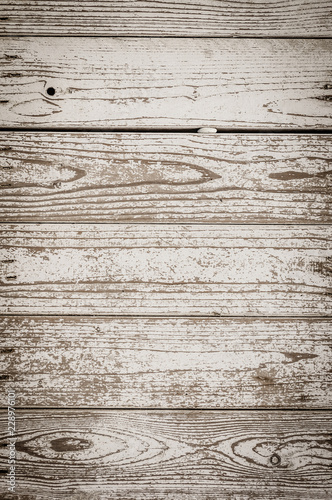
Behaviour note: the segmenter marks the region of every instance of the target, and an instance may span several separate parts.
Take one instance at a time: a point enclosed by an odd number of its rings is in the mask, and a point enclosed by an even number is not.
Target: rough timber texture
[[[6,406],[7,388],[14,385],[17,396],[16,406],[108,407],[121,408],[275,408],[317,408],[326,409],[332,407],[330,394],[332,363],[330,343],[330,324],[329,320],[299,319],[261,319],[219,318],[201,319],[45,317],[1,318],[0,370],[7,377],[2,382],[1,405]]]
[[[331,175],[332,141],[330,135],[297,135],[219,134],[212,136],[193,134],[148,134],[36,132],[1,132],[0,137],[0,221],[11,222],[111,222],[216,222],[241,223],[332,223],[332,190]]]
[[[24,499],[52,498],[91,499],[184,499],[209,500],[290,499],[327,500],[331,498],[332,488],[331,466],[332,462],[331,432],[332,426],[328,413],[319,412],[238,412],[129,411],[102,411],[26,410],[17,412],[17,423],[19,430],[16,446],[20,473],[17,489]],[[7,465],[6,447],[0,446],[1,470]],[[2,411],[2,426],[6,425],[7,413]],[[6,436],[2,431],[1,444],[6,442]]]
[[[7,389],[16,391],[16,425],[17,479],[15,496],[7,494],[8,410],[0,412],[0,500],[330,500],[332,496],[332,426],[330,410],[331,357],[329,321],[332,299],[331,225],[330,200],[331,149],[329,136],[312,134],[332,129],[331,5],[325,0],[228,2],[211,0],[149,1],[13,1],[0,3],[1,65],[0,128],[24,130],[0,133],[0,215],[3,248],[0,258],[1,310],[0,364],[1,404],[7,406]],[[210,136],[164,134],[160,131],[193,131],[205,126],[238,134]],[[294,131],[298,135],[243,135],[248,131]],[[196,38],[191,37],[257,37],[252,39]],[[120,36],[148,36],[144,38],[113,38]],[[159,134],[137,134],[152,129]]]
[[[145,129],[195,129],[205,126],[213,126],[219,129],[291,129],[332,128],[331,74],[332,64],[331,52],[332,40],[195,39],[103,38],[23,38],[2,38],[1,73],[2,94],[0,104],[0,127],[41,127],[110,129],[114,128]]]
[[[22,0],[0,1],[0,35],[36,35],[129,36],[177,36],[200,37],[204,36],[271,37],[277,36],[296,37],[328,37],[332,35],[331,6],[329,0],[299,0],[295,2],[284,0],[241,0],[234,2],[223,0],[171,0],[153,1],[149,0],[123,1],[81,0],[78,5],[76,0],[59,2]]]
[[[0,256],[2,290],[1,309],[2,313],[35,314],[185,315],[271,315],[275,316],[304,315],[324,316],[331,312],[331,253],[329,241],[332,228],[327,226],[256,226],[182,225],[50,224],[46,225],[20,224],[3,224],[0,233],[3,245]]]

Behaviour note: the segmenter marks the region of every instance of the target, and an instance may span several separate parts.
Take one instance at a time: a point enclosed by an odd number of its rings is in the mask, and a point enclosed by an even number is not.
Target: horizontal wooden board
[[[204,126],[213,126],[219,129],[309,129],[313,128],[328,129],[332,127],[331,71],[332,67],[331,51],[332,40],[197,39],[175,38],[87,38],[83,40],[73,37],[2,38],[1,73],[0,127],[45,127],[90,129],[196,129]]]
[[[0,2],[0,35],[24,35],[119,36],[184,36],[193,37],[212,36],[263,37],[267,36],[306,37],[328,37],[332,35],[331,14],[331,7],[328,0],[301,0],[290,3],[285,0],[246,1],[231,2],[224,0],[203,0],[155,1],[151,0],[123,1],[81,0],[78,7],[75,1],[47,2],[43,0],[11,0]]]
[[[1,132],[0,137],[0,176],[1,195],[0,202],[0,222],[182,222],[271,223],[332,223],[332,191],[331,174],[332,140],[330,135],[300,135],[218,134],[210,136],[195,134],[149,134],[37,132]]]
[[[299,412],[201,411],[150,411],[26,410],[17,412],[17,493],[29,499],[43,498],[51,494],[51,498],[96,499],[184,499],[209,500],[289,499],[330,500],[332,491],[332,450],[331,441],[332,421],[328,412]],[[1,417],[0,463],[3,470],[8,468],[6,442],[7,411],[2,410]]]
[[[331,226],[243,226],[194,225],[58,224],[2,224],[0,236],[2,240],[0,280],[2,284],[1,312],[6,313],[35,314],[183,315],[235,316],[239,315],[308,316],[325,316],[331,312]]]
[[[17,394],[16,406],[110,407],[117,408],[288,408],[331,408],[332,359],[331,354],[331,322],[327,319],[254,319],[220,318],[200,319],[53,317],[1,317],[0,322],[1,335],[0,348],[0,368],[3,375],[0,405],[6,406],[8,388],[14,386]]]

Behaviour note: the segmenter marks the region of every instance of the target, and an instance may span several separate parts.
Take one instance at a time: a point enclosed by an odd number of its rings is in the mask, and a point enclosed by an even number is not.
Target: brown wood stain
[[[0,499],[35,500],[328,500],[332,497],[331,382],[331,311],[332,289],[331,220],[331,9],[328,0],[291,2],[275,0],[227,2],[223,0],[163,1],[70,1],[12,0],[0,3],[1,64],[0,137],[0,282],[1,286],[0,347]],[[9,492],[11,467],[9,458],[15,456],[15,488]],[[13,414],[16,427],[11,437]]]

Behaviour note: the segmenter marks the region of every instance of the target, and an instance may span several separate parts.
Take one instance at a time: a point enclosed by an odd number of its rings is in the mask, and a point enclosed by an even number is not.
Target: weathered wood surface
[[[281,36],[290,37],[328,37],[332,35],[331,14],[331,6],[328,0],[301,0],[290,3],[286,0],[267,0],[263,2],[258,0],[230,2],[223,0],[205,0],[153,1],[149,0],[131,1],[80,0],[79,5],[75,1],[47,2],[43,0],[11,0],[0,4],[0,34],[14,36],[20,35],[97,36],[182,36],[195,37],[210,36],[265,37]]]
[[[1,132],[0,138],[0,184],[2,191],[0,202],[0,221],[13,222],[77,222],[170,222],[293,223],[332,223],[332,191],[331,174],[332,140],[330,135],[299,135],[219,134],[212,136],[193,134],[132,134],[41,132]]]
[[[331,71],[332,67],[331,49],[332,40],[196,39],[177,38],[87,38],[83,39],[48,37],[32,38],[2,38],[1,70],[0,75],[2,88],[0,122],[1,127],[47,127],[87,129],[195,129],[205,126],[213,126],[219,129],[309,129],[314,128],[327,129],[332,127]]]
[[[327,316],[331,311],[331,226],[243,226],[193,225],[57,224],[34,225],[30,224],[3,224],[0,233],[3,245],[0,255],[1,265],[0,278],[2,285],[1,313],[35,314],[182,315],[220,315]]]
[[[277,499],[330,499],[332,491],[332,473],[331,418],[327,412],[312,412],[186,411],[104,411],[26,410],[17,412],[17,449],[18,471],[17,492],[26,495],[52,495],[53,499],[66,497],[84,499],[190,499]],[[7,413],[2,411],[1,445],[6,443]],[[0,446],[1,470],[7,466],[6,447]]]
[[[19,406],[107,407],[120,408],[281,408],[331,408],[332,361],[330,340],[331,322],[327,319],[257,319],[221,318],[199,319],[52,317],[9,317],[0,319],[1,338],[0,345],[0,369],[3,374],[0,404],[6,406],[8,388],[14,386]]]

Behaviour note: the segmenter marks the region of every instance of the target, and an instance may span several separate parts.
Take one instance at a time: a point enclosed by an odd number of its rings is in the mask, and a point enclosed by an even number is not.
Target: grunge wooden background
[[[72,499],[77,500],[328,500],[332,498],[331,340],[332,268],[331,236],[332,10],[330,1],[245,0],[77,1],[8,0],[0,2],[0,120],[1,322],[0,498],[6,500]],[[8,493],[7,391],[16,392],[16,494]],[[198,134],[200,127],[216,127],[217,134]]]

